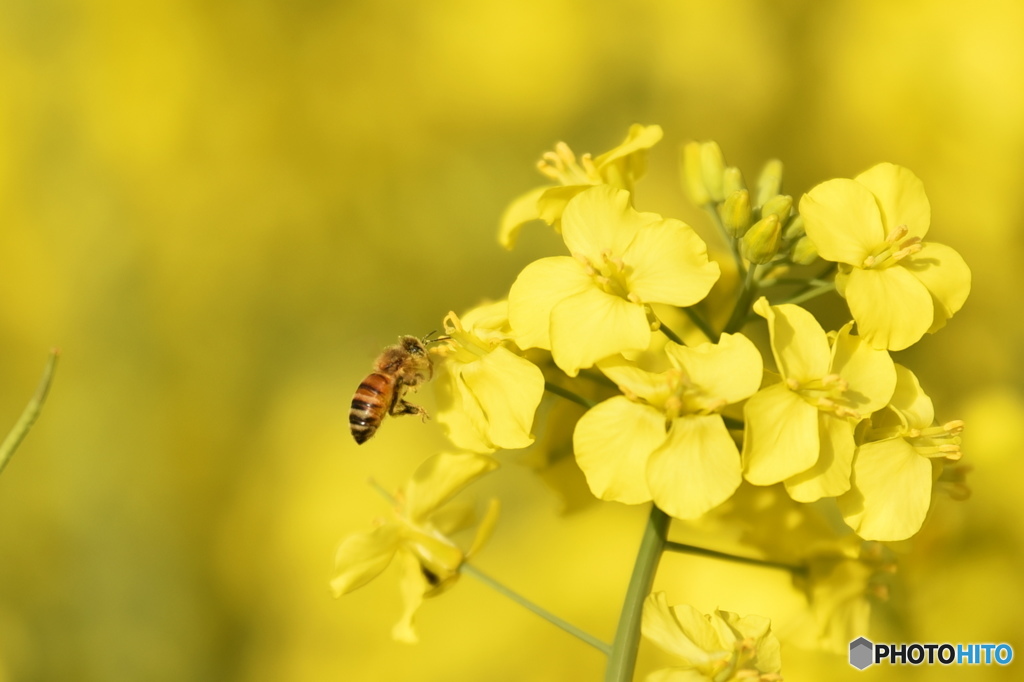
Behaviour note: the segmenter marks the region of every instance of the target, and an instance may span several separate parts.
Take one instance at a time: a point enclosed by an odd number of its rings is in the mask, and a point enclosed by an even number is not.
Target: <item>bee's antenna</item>
[[[449,340],[451,339],[451,336],[446,335],[431,339],[424,338],[424,344],[430,344],[437,343]]]

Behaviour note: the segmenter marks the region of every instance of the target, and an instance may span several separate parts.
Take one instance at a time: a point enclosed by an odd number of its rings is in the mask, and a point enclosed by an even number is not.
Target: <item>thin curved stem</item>
[[[650,513],[637,555],[632,576],[628,585],[623,607],[605,674],[605,682],[629,682],[633,677],[640,638],[643,604],[651,589],[658,564],[665,547],[670,519],[667,514],[652,504]]]
[[[544,386],[546,391],[576,403],[588,409],[594,407],[597,403],[549,381],[546,381]]]
[[[835,290],[835,282],[830,282],[808,290],[800,294],[794,296],[783,302],[789,304],[798,304],[825,294]]]
[[[50,387],[59,355],[59,350],[53,349],[44,368],[42,376],[34,394],[27,404],[17,422],[0,445],[0,472],[1,474],[13,454],[23,440],[38,417],[44,403]]]
[[[507,587],[469,563],[463,563],[459,571],[472,576],[492,589],[515,602],[568,633],[602,652],[606,655],[610,655],[612,646],[555,615]]]
[[[738,556],[718,551],[676,542],[668,541],[665,546],[666,551],[716,558],[734,562],[786,570],[795,573],[803,573],[807,572],[807,567],[802,565],[796,565],[749,557]]]
[[[699,330],[700,330],[709,341],[714,342],[718,339],[718,334],[716,334],[708,322],[692,307],[684,307],[682,310]]]
[[[681,337],[668,327],[659,319],[658,321],[659,325],[659,330],[667,337],[672,341],[680,345],[686,345],[684,341]]]

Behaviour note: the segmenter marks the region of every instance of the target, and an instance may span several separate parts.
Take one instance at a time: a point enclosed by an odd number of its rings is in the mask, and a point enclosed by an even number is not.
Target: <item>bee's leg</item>
[[[429,418],[427,411],[422,407],[411,404],[403,399],[400,399],[395,402],[390,411],[391,416],[397,416],[411,414],[416,414],[421,415],[423,422],[427,421]]]

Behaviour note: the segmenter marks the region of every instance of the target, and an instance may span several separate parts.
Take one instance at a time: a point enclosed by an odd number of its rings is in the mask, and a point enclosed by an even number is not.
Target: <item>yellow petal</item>
[[[619,395],[599,404],[585,413],[578,422],[573,435],[573,446],[577,462],[586,477],[588,485],[595,496],[601,499],[631,504],[643,503],[651,499],[646,470],[648,456],[666,439],[664,415],[650,406],[634,403]]]
[[[403,547],[414,555],[425,570],[436,577],[435,584],[448,578],[458,571],[465,558],[464,553],[449,540],[439,538],[433,529],[416,527],[406,524],[402,527]]]
[[[845,263],[859,267],[875,247],[884,242],[886,235],[876,199],[869,189],[856,181],[848,179],[833,179],[817,185],[800,200],[799,213],[804,218],[805,230],[821,257],[826,260]]]
[[[664,303],[682,307],[693,305],[705,298],[721,274],[717,263],[708,261],[707,246],[691,227],[680,221],[672,219],[659,220],[640,230],[629,246],[621,256],[627,267],[627,287],[646,303]]]
[[[685,604],[669,607],[665,592],[653,592],[645,600],[643,610],[641,627],[643,636],[667,652],[694,666],[701,665],[711,660],[707,650],[716,650],[721,647],[710,625],[701,613],[691,606]]]
[[[544,394],[544,378],[540,369],[532,363],[503,347],[499,346],[478,361],[466,364],[462,369],[463,379],[481,407],[486,420],[486,439],[497,447],[504,449],[515,449],[527,447],[533,442],[532,429],[534,416]]]
[[[875,349],[902,350],[917,342],[932,324],[934,304],[925,285],[904,267],[894,266],[888,268],[867,270],[855,269],[850,273],[845,293],[851,313],[856,321],[859,333]]]
[[[587,189],[592,185],[573,185],[559,186],[547,188],[537,200],[537,205],[540,217],[557,231],[561,231],[561,223],[565,209],[569,202],[582,191]]]
[[[642,398],[656,407],[661,407],[668,396],[670,391],[669,381],[663,373],[655,373],[646,371],[636,366],[634,362],[627,360],[620,355],[616,355],[601,360],[597,364],[600,370],[624,392],[633,394]]]
[[[720,415],[691,415],[673,420],[666,441],[652,453],[647,465],[648,484],[656,505],[674,518],[695,519],[728,499],[740,485],[742,478],[740,455]]]
[[[403,614],[397,623],[393,626],[391,634],[394,640],[409,644],[416,644],[419,640],[414,628],[414,619],[417,612],[423,602],[425,593],[430,590],[430,585],[423,573],[419,561],[412,555],[406,552],[401,552],[402,571],[400,581],[400,592],[403,604]]]
[[[498,462],[492,458],[482,454],[464,453],[454,454],[443,453],[429,457],[419,466],[405,489],[405,508],[407,517],[415,523],[421,521],[474,480],[498,467]]]
[[[744,406],[745,430],[742,457],[746,480],[756,485],[770,485],[787,479],[813,466],[819,456],[818,411],[783,384],[775,384],[754,394]]]
[[[623,142],[613,149],[598,156],[594,160],[594,165],[599,171],[609,164],[626,157],[648,149],[662,139],[663,132],[660,126],[656,125],[645,126],[640,124],[633,124]],[[632,179],[638,179],[641,173],[635,171]]]
[[[392,560],[399,543],[399,529],[394,523],[383,525],[368,532],[356,534],[345,539],[338,548],[335,559],[336,569],[335,577],[331,581],[331,588],[336,597],[350,592],[366,584],[382,572]]]
[[[908,227],[908,237],[925,237],[930,223],[930,205],[924,190],[923,182],[909,169],[890,163],[881,163],[855,177],[855,181],[867,187],[876,198],[881,214],[886,234],[900,225]]]
[[[891,400],[891,407],[901,415],[907,427],[922,429],[931,426],[935,418],[932,400],[924,393],[916,376],[908,369],[896,363],[897,384]]]
[[[651,331],[643,306],[605,292],[595,287],[591,287],[558,303],[551,312],[550,340],[553,360],[567,375],[575,377],[580,369],[593,366],[598,360],[627,351],[637,351],[646,349],[650,342]]]
[[[479,305],[468,311],[459,320],[463,328],[471,333],[482,341],[491,342],[497,342],[511,337],[508,316],[508,300],[501,300]]]
[[[897,438],[863,445],[858,450],[854,464],[854,489],[837,500],[847,524],[866,540],[895,541],[909,538],[919,530],[927,514],[931,499],[932,471],[930,462],[903,439]]]
[[[450,441],[459,448],[479,453],[491,453],[498,447],[488,439],[487,417],[482,407],[463,379],[460,365],[448,362],[439,365],[436,378],[432,381],[438,405],[437,418]]]
[[[874,349],[863,339],[850,333],[852,323],[844,326],[839,332],[833,345],[833,355],[831,372],[837,373],[850,385],[845,397],[851,400],[851,405],[863,418],[885,406],[891,398],[897,382],[895,366],[887,351]]]
[[[516,344],[523,349],[537,347],[550,350],[550,314],[555,305],[568,297],[594,286],[594,281],[585,271],[580,263],[571,257],[546,257],[525,266],[511,287],[509,294],[508,309],[509,318]]]
[[[480,551],[489,539],[496,525],[500,512],[500,500],[496,498],[492,498],[488,503],[488,507],[474,537],[472,544],[466,553],[467,560]]]
[[[918,279],[928,290],[932,297],[934,305],[934,319],[928,331],[933,332],[944,326],[945,322],[963,306],[970,292],[972,277],[970,269],[957,251],[945,245],[928,242],[923,244],[921,251],[904,259],[900,264]]]
[[[669,342],[666,346],[666,352],[685,372],[691,382],[702,389],[699,408],[708,408],[723,401],[727,404],[736,403],[753,395],[760,388],[763,372],[763,363],[761,355],[754,344],[742,334],[722,334],[717,344],[706,343],[693,347],[688,347]]]
[[[855,448],[854,435],[854,426],[849,420],[835,417],[829,414],[819,413],[819,433],[820,453],[818,459],[812,467],[786,480],[785,487],[791,498],[799,502],[810,503],[824,497],[836,497],[850,489],[850,477]]]
[[[531,190],[518,197],[505,209],[500,222],[498,240],[503,247],[509,250],[514,248],[520,229],[524,223],[541,218],[540,217],[537,201],[548,188],[543,186]]]
[[[566,207],[562,217],[562,234],[570,253],[582,255],[594,263],[602,262],[606,251],[615,256],[621,256],[642,227],[660,220],[660,216],[650,213],[641,214],[630,206],[630,192],[607,185],[599,185],[590,188],[574,197]]]
[[[779,370],[783,377],[803,382],[823,378],[829,371],[831,353],[827,335],[812,314],[799,306],[791,304],[770,306],[766,298],[761,296],[754,304],[753,310],[768,320],[772,351]]]

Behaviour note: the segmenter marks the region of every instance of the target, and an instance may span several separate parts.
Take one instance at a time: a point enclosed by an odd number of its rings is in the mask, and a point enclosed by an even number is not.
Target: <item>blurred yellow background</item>
[[[946,329],[900,355],[935,399],[939,420],[962,417],[973,498],[959,505],[943,500],[904,565],[906,625],[918,641],[1010,642],[1024,656],[1020,485],[1024,471],[1024,378],[1021,374],[1024,141],[1024,10],[1015,0],[713,2],[522,0],[516,3],[373,1],[5,0],[0,8],[0,422],[13,424],[34,386],[51,345],[64,351],[49,401],[38,424],[0,478],[0,680],[599,680],[602,657],[469,578],[421,610],[419,646],[397,645],[387,634],[401,611],[394,573],[337,602],[328,591],[335,543],[387,511],[367,477],[395,487],[445,442],[436,424],[397,419],[365,447],[353,444],[345,419],[352,393],[383,345],[439,327],[443,315],[504,294],[523,264],[561,248],[542,229],[528,227],[516,252],[503,252],[495,241],[499,215],[511,198],[540,183],[533,164],[559,138],[580,152],[609,150],[633,122],[661,124],[667,132],[638,191],[638,206],[706,225],[680,192],[675,157],[685,139],[718,139],[729,161],[752,175],[769,156],[786,161],[786,189],[796,195],[829,177],[850,177],[881,160],[904,164],[923,178],[933,209],[931,238],[960,250],[975,273],[972,297]],[[511,462],[473,489],[503,499],[503,520],[477,564],[493,576],[606,640],[612,637],[645,511],[606,503],[563,517],[559,500],[535,475]],[[783,575],[734,571],[714,561],[669,557],[658,580],[673,601],[761,614],[788,585]],[[843,658],[783,648],[783,672],[789,680],[858,679]],[[1012,680],[1017,662],[1008,668],[901,670],[900,679]]]

